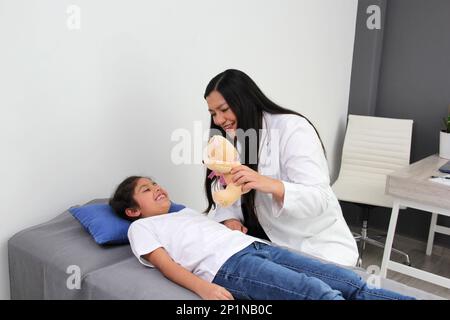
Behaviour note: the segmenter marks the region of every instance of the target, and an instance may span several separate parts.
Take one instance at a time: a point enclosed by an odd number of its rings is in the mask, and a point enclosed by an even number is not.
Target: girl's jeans
[[[317,300],[321,299],[334,300],[350,299],[355,300],[395,300],[414,299],[388,290],[371,288],[354,272],[330,263],[326,263],[277,247],[258,242],[254,242],[228,259],[220,269],[212,282],[226,288],[236,299],[277,300],[285,299],[294,300]]]

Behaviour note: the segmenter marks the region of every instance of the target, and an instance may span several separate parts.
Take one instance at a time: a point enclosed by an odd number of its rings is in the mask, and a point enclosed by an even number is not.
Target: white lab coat
[[[328,166],[320,142],[312,126],[303,118],[296,115],[276,115],[263,113],[263,133],[260,144],[260,158],[258,170],[260,174],[281,180],[284,185],[285,191],[283,205],[272,199],[272,195],[256,191],[255,205],[259,221],[270,240],[276,244],[298,250],[329,261],[348,266],[353,266],[357,263],[358,252],[356,243],[343,217],[339,203],[330,186]],[[213,216],[216,221],[221,222],[228,219],[239,219],[242,223],[243,219],[240,200],[227,208],[217,207]]]

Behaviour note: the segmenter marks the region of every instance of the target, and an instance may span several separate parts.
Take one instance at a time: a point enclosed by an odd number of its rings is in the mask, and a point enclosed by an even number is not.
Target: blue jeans
[[[415,299],[387,290],[369,288],[362,278],[352,271],[330,263],[324,263],[316,259],[311,258],[277,247],[258,242],[254,242],[228,259],[221,267],[213,280],[215,284],[225,287],[237,299],[274,300],[286,299],[291,300],[342,300],[346,299],[357,300],[394,300]]]

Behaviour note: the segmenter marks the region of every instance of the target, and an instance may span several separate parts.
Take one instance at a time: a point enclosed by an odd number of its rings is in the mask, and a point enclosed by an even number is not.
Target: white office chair
[[[388,174],[393,171],[409,164],[413,121],[409,120],[365,116],[349,115],[343,148],[341,166],[338,178],[333,185],[332,188],[339,200],[354,203],[363,208],[362,226],[361,235],[356,235],[355,239],[360,242],[360,256],[357,264],[361,267],[363,252],[367,243],[384,248],[384,244],[367,236],[367,227],[370,209],[376,206],[392,208],[393,204],[393,199],[385,193],[386,179]],[[409,257],[406,253],[393,248],[392,251],[405,256],[406,264],[410,265]]]

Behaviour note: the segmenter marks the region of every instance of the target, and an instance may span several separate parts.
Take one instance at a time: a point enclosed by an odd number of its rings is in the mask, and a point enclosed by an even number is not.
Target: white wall
[[[0,298],[9,298],[7,240],[18,231],[52,218],[72,205],[84,203],[94,198],[108,197],[123,177],[133,174],[153,175],[170,190],[173,199],[198,209],[204,209],[203,182],[204,168],[199,165],[174,166],[170,159],[170,151],[175,143],[170,141],[172,130],[183,127],[193,131],[193,122],[199,120],[208,125],[207,107],[202,97],[205,86],[213,76],[227,68],[240,68],[250,75],[270,98],[284,106],[301,112],[316,124],[325,144],[332,173],[336,175],[337,147],[342,136],[347,108],[356,14],[357,0],[289,0],[275,1],[253,0],[128,1],[46,0],[36,1],[0,0],[0,220]],[[74,31],[66,27],[68,4],[78,5],[81,9],[81,29]]]

